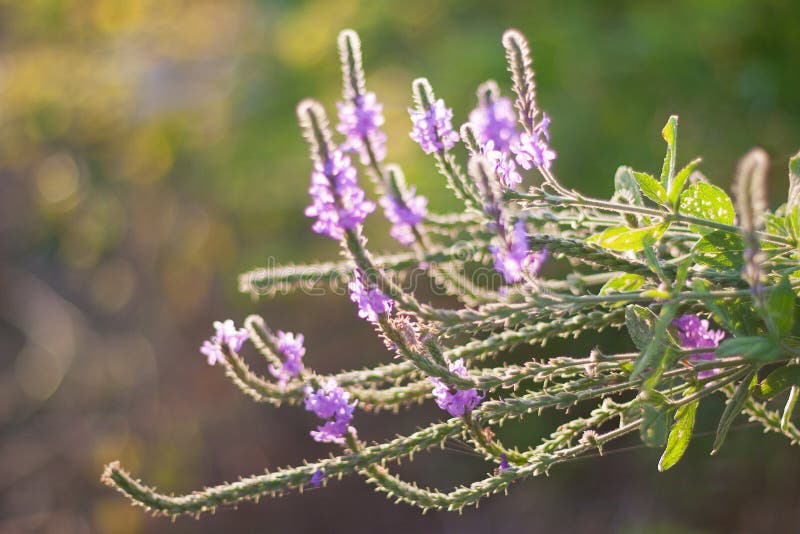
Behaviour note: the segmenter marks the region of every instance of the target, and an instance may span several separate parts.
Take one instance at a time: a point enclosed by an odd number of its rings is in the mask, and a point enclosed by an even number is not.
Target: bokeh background
[[[788,0],[517,2],[498,0],[310,1],[0,0],[0,532],[533,532],[800,532],[800,462],[785,440],[739,425],[718,457],[709,460],[710,438],[698,437],[683,462],[666,475],[655,472],[659,451],[635,448],[554,469],[550,477],[525,482],[461,515],[419,512],[384,500],[357,478],[331,483],[327,489],[218,511],[200,520],[151,518],[98,483],[103,464],[114,459],[166,491],[183,492],[329,453],[306,436],[315,419],[298,408],[274,409],[252,404],[196,351],[214,320],[260,312],[277,328],[306,332],[308,364],[324,372],[385,360],[389,357],[345,297],[284,297],[257,303],[236,293],[236,274],[269,261],[306,261],[335,258],[336,244],[312,233],[303,215],[309,166],[294,118],[294,104],[310,94],[332,107],[341,88],[334,40],[339,29],[352,26],[363,38],[369,85],[385,103],[390,160],[400,162],[437,212],[456,207],[430,163],[407,138],[411,79],[424,74],[454,109],[459,125],[474,105],[474,87],[491,76],[507,86],[500,37],[504,28],[516,26],[529,35],[535,58],[541,106],[551,114],[557,172],[565,182],[591,194],[608,195],[617,164],[657,171],[664,151],[659,132],[669,114],[680,114],[680,158],[703,155],[705,173],[726,188],[739,155],[758,144],[772,155],[771,192],[774,205],[785,195],[787,158],[800,147],[800,4]],[[442,487],[482,475],[488,466],[453,447],[421,456],[403,474]],[[384,418],[358,414],[361,435],[377,440],[441,417],[433,406],[423,406]],[[511,429],[520,441],[546,434],[555,422],[544,416]],[[375,249],[396,249],[379,214],[367,222]],[[556,351],[577,351],[615,341],[607,337],[552,347]],[[703,405],[697,431],[711,430],[720,405]]]

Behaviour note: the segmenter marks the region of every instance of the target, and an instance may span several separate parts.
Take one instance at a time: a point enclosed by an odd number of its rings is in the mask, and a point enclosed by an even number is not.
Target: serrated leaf
[[[787,277],[783,277],[778,285],[773,288],[768,297],[767,304],[768,324],[772,330],[772,334],[780,338],[789,334],[792,330],[794,323],[794,312],[795,296],[790,283]]]
[[[785,365],[771,372],[763,381],[753,388],[753,393],[766,400],[770,399],[774,397],[793,386],[800,386],[800,365]]]
[[[700,158],[696,158],[688,164],[676,174],[668,192],[668,199],[671,205],[675,206],[683,190],[685,185],[691,174],[697,166],[703,160]]]
[[[667,143],[667,151],[662,169],[661,178],[661,182],[665,189],[669,189],[675,174],[678,116],[672,115],[662,130],[662,136]]]
[[[668,224],[663,224],[653,225],[641,228],[632,229],[624,226],[609,228],[602,232],[594,235],[589,238],[587,242],[596,244],[606,249],[618,251],[639,251],[644,248],[644,244],[647,239],[658,240],[664,233],[668,227]]]
[[[734,221],[735,213],[733,204],[729,196],[720,188],[711,184],[701,182],[691,186],[681,195],[678,209],[680,213],[702,219],[725,224],[732,225]],[[699,225],[690,225],[693,231],[702,234],[711,233],[713,229]]]
[[[650,175],[642,172],[634,171],[633,175],[642,193],[657,204],[664,204],[667,200],[667,193],[663,185]]]
[[[622,273],[608,280],[602,287],[599,292],[599,295],[609,295],[615,293],[636,291],[642,287],[646,281],[646,278],[640,275],[629,273]]]
[[[743,254],[745,247],[742,235],[719,230],[707,234],[698,241],[693,248],[693,255],[694,259],[698,264],[712,267],[718,270],[741,270],[743,263]]]
[[[623,198],[630,199],[632,205],[643,206],[644,204],[639,187],[634,177],[634,174],[632,168],[627,166],[620,166],[616,171],[614,180],[615,186],[615,191],[620,194]]]
[[[658,406],[645,402],[642,406],[642,422],[640,425],[640,435],[643,443],[649,447],[662,447],[666,439],[669,426],[668,412],[664,407]]]
[[[760,336],[743,336],[743,337],[724,339],[715,352],[716,356],[721,358],[735,356],[740,356],[746,359],[765,362],[776,359],[781,353],[780,347],[771,338]]]
[[[755,371],[751,371],[746,376],[737,386],[732,396],[729,398],[718,425],[715,439],[711,454],[713,455],[717,453],[723,444],[731,425],[735,419],[741,412],[743,406],[749,395],[750,389],[756,379]]]
[[[675,422],[669,434],[666,447],[659,461],[658,470],[662,472],[668,470],[678,462],[682,457],[687,449],[691,439],[695,422],[695,416],[699,403],[699,399],[687,404],[679,407],[674,418]]]
[[[638,305],[629,305],[625,311],[625,317],[626,327],[631,338],[635,346],[641,351],[645,350],[652,339],[652,332],[658,318],[652,310]]]

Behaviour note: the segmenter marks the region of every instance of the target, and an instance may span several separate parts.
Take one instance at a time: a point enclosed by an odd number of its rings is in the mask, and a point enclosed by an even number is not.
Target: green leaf
[[[711,454],[713,455],[717,453],[723,444],[731,425],[735,419],[741,412],[743,406],[749,395],[750,388],[754,383],[756,378],[755,371],[750,371],[744,379],[737,386],[733,394],[728,400],[724,411],[721,417],[717,428],[715,440]]]
[[[668,194],[668,199],[671,205],[675,206],[681,194],[688,179],[693,171],[702,160],[700,157],[693,160],[677,173],[670,187]]]
[[[753,388],[753,393],[758,396],[766,400],[770,399],[774,397],[793,386],[800,386],[800,365],[785,365],[771,372],[763,381]]]
[[[662,169],[661,178],[661,182],[665,189],[669,190],[675,174],[677,134],[678,116],[674,115],[669,118],[667,123],[662,130],[662,136],[667,143],[667,151]]]
[[[642,287],[646,281],[645,277],[640,275],[628,273],[622,273],[608,280],[602,287],[599,292],[599,295],[609,295],[615,293],[636,291]]]
[[[788,335],[792,330],[794,323],[794,312],[795,296],[790,283],[787,277],[783,277],[778,285],[774,287],[768,296],[766,310],[768,317],[767,323],[771,330],[771,333],[779,338]]]
[[[665,407],[649,403],[642,403],[642,422],[640,425],[640,435],[643,443],[649,447],[661,447],[667,438],[667,434],[669,427],[669,422],[668,411]]]
[[[733,225],[735,213],[733,204],[729,196],[720,188],[711,184],[701,182],[691,186],[681,195],[678,209],[680,213],[702,219],[725,224]],[[690,225],[693,231],[703,234],[710,233],[713,229],[699,225]]]
[[[642,172],[634,171],[633,175],[642,193],[657,204],[664,204],[667,200],[667,193],[663,186],[653,177],[648,174]]]
[[[652,339],[652,332],[658,318],[652,310],[638,305],[629,305],[625,311],[625,317],[626,327],[631,338],[635,346],[641,351],[645,350]]]
[[[639,186],[634,176],[633,170],[627,166],[620,166],[616,171],[614,180],[616,193],[623,198],[627,199],[632,205],[640,206],[644,205]]]
[[[668,228],[668,224],[659,224],[641,228],[632,229],[625,226],[619,227],[611,227],[600,233],[590,237],[586,242],[597,244],[602,247],[610,250],[621,251],[638,251],[642,250],[646,239],[658,240]]]
[[[789,188],[787,205],[788,211],[800,206],[800,151],[795,155],[789,160]]]
[[[715,352],[716,356],[721,358],[733,356],[740,356],[750,360],[763,362],[773,360],[780,356],[781,352],[780,348],[772,339],[762,336],[745,336],[723,340]]]
[[[687,449],[692,435],[695,422],[695,416],[699,403],[699,399],[687,404],[679,407],[674,418],[675,422],[669,434],[666,447],[659,461],[658,468],[660,472],[666,471],[676,464],[682,457]]]
[[[718,270],[741,270],[743,263],[743,253],[745,246],[742,235],[719,230],[710,233],[702,237],[693,247],[694,259],[698,264],[712,267]]]

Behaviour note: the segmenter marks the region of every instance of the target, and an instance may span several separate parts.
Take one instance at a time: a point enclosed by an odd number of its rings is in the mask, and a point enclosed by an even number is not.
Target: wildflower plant
[[[800,433],[792,418],[800,390],[800,349],[795,301],[800,283],[800,153],[789,161],[789,200],[772,213],[766,203],[767,155],[758,148],[741,158],[734,181],[735,202],[698,170],[699,158],[679,165],[677,154],[678,117],[670,116],[662,132],[668,150],[658,173],[648,174],[621,165],[613,178],[613,198],[592,198],[563,185],[554,172],[556,152],[550,145],[550,117],[538,108],[529,46],[519,31],[508,30],[503,37],[514,99],[502,95],[498,84],[491,80],[478,87],[476,108],[458,131],[453,124],[453,112],[424,78],[413,81],[410,133],[463,205],[462,212],[443,214],[428,212],[427,203],[406,181],[399,166],[388,163],[380,97],[366,88],[358,35],[347,29],[338,38],[345,87],[334,128],[320,102],[303,100],[296,110],[311,156],[310,204],[306,211],[313,231],[340,242],[343,259],[328,263],[253,270],[240,276],[240,291],[259,297],[323,287],[347,288],[360,318],[372,323],[388,349],[383,361],[371,368],[322,375],[304,363],[303,335],[272,330],[258,315],[246,318],[241,329],[229,321],[215,323],[215,334],[200,349],[245,395],[262,404],[303,406],[321,419],[311,438],[340,447],[335,455],[178,496],[163,494],[130,476],[116,461],[107,466],[102,480],[154,513],[176,516],[323,485],[345,476],[361,476],[387,496],[423,509],[459,510],[526,478],[546,473],[559,464],[602,451],[609,443],[632,434],[661,452],[658,470],[674,467],[690,444],[697,408],[713,395],[726,397],[711,453],[719,451],[734,420],[742,415],[798,444]],[[454,439],[464,439],[487,463],[487,476],[451,490],[424,488],[393,473],[391,465]],[[437,403],[443,419],[415,432],[374,443],[364,442],[357,433],[359,411],[390,411],[421,402]],[[540,347],[553,338],[576,338],[607,329],[622,330],[630,337],[632,350],[611,354],[602,346],[585,354],[542,356]],[[503,422],[556,410],[568,416],[549,436],[524,448],[506,446],[501,439]],[[372,252],[362,231],[379,204],[392,225],[392,234],[408,251],[383,255]],[[441,308],[420,300],[403,282],[420,270],[457,305]],[[272,376],[259,376],[247,365],[244,352],[261,354]],[[541,268],[545,261],[568,267],[570,273],[556,279],[544,277]],[[519,345],[527,350],[523,364],[504,362],[508,350]],[[376,201],[367,197],[364,174],[371,180]]]

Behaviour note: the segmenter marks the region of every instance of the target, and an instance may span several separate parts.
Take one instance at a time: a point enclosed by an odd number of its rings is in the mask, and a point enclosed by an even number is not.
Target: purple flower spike
[[[353,278],[348,285],[351,293],[351,300],[359,305],[358,316],[371,322],[376,322],[381,314],[387,314],[391,312],[393,305],[393,300],[377,288],[368,289],[364,282],[362,273],[358,270],[356,270]]]
[[[346,433],[356,431],[349,424],[353,417],[353,413],[358,401],[349,402],[350,394],[339,387],[335,380],[331,378],[315,391],[308,385],[305,389],[305,410],[314,412],[320,419],[328,419],[325,423],[310,433],[315,441],[343,444]]]
[[[506,97],[499,97],[489,102],[483,101],[469,114],[469,122],[474,125],[480,144],[492,142],[496,150],[507,151],[512,143],[519,137],[515,126],[517,118],[511,100]]]
[[[693,349],[706,348],[715,349],[726,335],[724,331],[709,329],[709,321],[692,314],[686,314],[674,320],[673,325],[678,329],[678,336],[682,345],[688,349]],[[691,355],[690,359],[693,361],[702,360],[709,361],[714,359],[714,351],[706,353],[700,353]],[[697,377],[704,378],[712,376],[718,373],[719,369],[712,369],[699,372]]]
[[[549,130],[550,119],[548,115],[543,113],[541,121],[535,125],[531,133],[524,133],[520,135],[519,141],[511,144],[511,152],[515,155],[517,163],[525,169],[529,170],[533,167],[542,167],[549,169],[552,161],[556,158],[556,154],[549,146],[549,141],[550,137]]]
[[[356,170],[352,165],[350,158],[338,150],[333,150],[328,160],[322,163],[316,161],[312,175],[309,191],[313,203],[305,209],[305,216],[318,217],[312,227],[314,232],[327,235],[336,240],[341,240],[346,229],[352,230],[362,223],[368,215],[374,211],[376,204],[365,199],[365,192],[358,186]]]
[[[447,150],[451,149],[460,138],[457,132],[453,131],[452,122],[453,113],[451,109],[447,108],[443,99],[438,99],[427,110],[409,109],[409,113],[413,124],[413,128],[410,134],[411,139],[418,143],[426,154]]]
[[[279,330],[277,333],[277,339],[276,348],[285,359],[280,368],[270,365],[269,368],[270,373],[283,385],[291,379],[297,377],[304,368],[302,358],[306,351],[304,345],[304,335],[284,332]]]
[[[388,194],[382,197],[379,201],[384,210],[386,217],[393,225],[390,232],[391,236],[396,239],[402,244],[407,246],[413,244],[415,237],[413,231],[413,227],[421,222],[427,213],[427,198],[421,195],[416,195],[416,188],[412,186],[409,190],[406,199],[402,202],[398,199]]]
[[[437,377],[429,377],[428,380],[434,384],[433,396],[437,404],[440,408],[448,411],[452,416],[457,417],[463,415],[466,411],[474,409],[480,402],[483,398],[483,394],[478,393],[476,389],[457,390],[446,385]],[[462,359],[459,359],[449,364],[449,368],[450,372],[458,376],[466,378],[468,374]]]
[[[320,487],[325,475],[325,470],[317,469],[313,474],[309,481],[312,486],[316,488]]]
[[[491,249],[494,259],[494,264],[496,271],[503,275],[505,281],[510,284],[520,282],[526,273],[530,276],[536,276],[548,255],[546,248],[538,253],[531,253],[528,249],[525,222],[518,220],[503,246],[492,245]]]
[[[218,362],[221,363],[225,361],[225,356],[222,347],[227,346],[232,352],[239,352],[244,342],[250,336],[245,328],[237,329],[232,320],[227,320],[223,322],[216,321],[212,324],[215,330],[215,334],[200,347],[200,352],[207,356],[209,365],[213,365]]]
[[[367,148],[366,141],[370,141],[376,161],[381,161],[385,158],[386,152],[385,144],[387,135],[379,129],[384,123],[384,118],[382,113],[383,105],[378,102],[374,92],[368,92],[362,95],[355,96],[353,101],[341,102],[337,103],[339,120],[337,130],[348,138],[343,148],[348,151],[357,152],[363,164],[368,165],[370,160]]]

